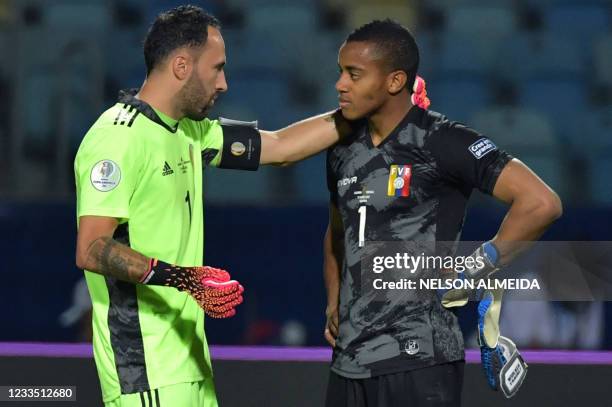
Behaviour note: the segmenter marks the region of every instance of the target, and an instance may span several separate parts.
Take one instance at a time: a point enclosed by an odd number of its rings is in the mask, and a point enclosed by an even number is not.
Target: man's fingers
[[[243,297],[239,294],[236,298],[226,299],[222,302],[212,302],[208,301],[200,305],[206,310],[204,311],[209,311],[216,314],[222,314],[234,308],[239,305],[243,302]],[[223,300],[221,299],[214,299],[217,300]]]
[[[333,325],[334,324],[329,324],[328,327],[328,329],[333,336],[333,337],[337,337],[338,335],[338,327]]]
[[[333,335],[337,337],[339,328],[338,318],[338,314],[336,312],[328,321],[328,325]]]
[[[206,315],[212,318],[220,319],[224,318],[228,318],[232,317],[237,314],[235,309],[231,309],[229,310],[224,312],[218,313],[213,311],[207,310],[205,311]]]
[[[327,342],[333,347],[335,347],[335,337],[333,336],[328,328],[326,328],[324,332],[324,336]]]
[[[198,268],[202,276],[202,280],[207,279],[213,279],[222,282],[231,280],[230,274],[225,270],[207,266],[203,266]]]
[[[234,291],[229,293],[225,293],[222,295],[219,294],[216,289],[207,289],[205,292],[205,297],[207,302],[211,304],[220,305],[228,303],[233,301],[238,298],[242,298],[242,291]]]
[[[214,297],[223,297],[235,293],[240,294],[244,292],[244,288],[235,280],[231,280],[223,282],[218,281],[213,279],[203,279],[202,283],[205,288],[207,292],[207,296]]]
[[[201,304],[202,307],[209,316],[216,318],[225,318],[236,314],[235,308],[243,302],[243,297],[239,295],[239,297],[229,302],[222,304]]]
[[[229,299],[229,297],[226,301],[212,304],[211,307],[215,310],[221,310],[221,311],[228,308],[233,308],[239,305],[243,302],[243,298],[240,294],[238,297]]]

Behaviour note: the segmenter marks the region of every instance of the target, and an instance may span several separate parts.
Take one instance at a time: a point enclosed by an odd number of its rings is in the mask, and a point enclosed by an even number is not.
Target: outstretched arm
[[[262,147],[260,164],[287,165],[307,158],[320,152],[334,144],[351,131],[348,123],[343,117],[340,111],[332,111],[297,122],[277,131],[260,130]]]

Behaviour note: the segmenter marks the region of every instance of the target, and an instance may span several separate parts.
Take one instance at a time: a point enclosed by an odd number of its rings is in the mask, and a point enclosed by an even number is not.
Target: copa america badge
[[[104,192],[112,190],[119,184],[121,177],[121,171],[119,166],[112,160],[101,160],[94,165],[91,171],[90,178],[93,187],[99,191]]]
[[[230,149],[231,153],[235,156],[241,156],[246,150],[246,148],[244,144],[240,142],[235,142],[231,144]]]

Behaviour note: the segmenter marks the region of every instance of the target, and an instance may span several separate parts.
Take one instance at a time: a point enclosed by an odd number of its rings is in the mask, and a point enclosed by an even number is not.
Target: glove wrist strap
[[[490,275],[499,270],[499,260],[500,256],[499,251],[493,243],[489,241],[484,243],[476,249],[472,255],[473,258],[482,258],[481,266],[477,265],[471,268],[466,268],[465,273],[466,277],[476,280],[487,279]]]
[[[149,269],[142,277],[140,283],[148,285],[173,286],[171,276],[181,272],[181,267],[169,264],[155,258],[151,258],[150,262]]]

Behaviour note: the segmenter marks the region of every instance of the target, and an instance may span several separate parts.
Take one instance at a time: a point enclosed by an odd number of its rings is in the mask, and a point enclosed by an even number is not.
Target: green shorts
[[[109,402],[105,403],[105,407],[218,407],[214,386],[212,378],[199,382],[183,383],[167,386],[140,393],[125,394]]]

